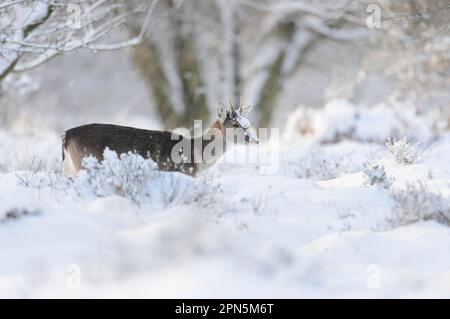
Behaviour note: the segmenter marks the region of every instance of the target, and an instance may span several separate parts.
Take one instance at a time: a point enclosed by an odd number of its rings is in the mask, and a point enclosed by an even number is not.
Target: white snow
[[[390,133],[390,127],[395,121],[388,112],[369,109],[361,112],[356,138],[347,138],[334,143],[311,143],[325,138],[325,129],[282,145],[277,174],[263,175],[255,164],[219,163],[197,179],[175,173],[149,173],[142,197],[128,196],[108,187],[112,184],[121,189],[123,180],[133,181],[134,176],[124,175],[100,185],[101,181],[89,182],[85,176],[69,181],[55,171],[60,155],[59,139],[51,134],[19,139],[10,132],[1,132],[0,150],[10,160],[1,162],[0,189],[0,297],[184,297],[250,297],[254,298],[311,297],[392,297],[450,297],[450,227],[435,220],[422,220],[409,224],[393,225],[390,220],[395,203],[391,192],[420,181],[449,203],[450,197],[450,138],[442,136],[423,158],[409,165],[397,163],[384,144],[363,142],[369,136],[380,137]],[[322,113],[325,123],[341,132],[349,130],[344,124],[353,112],[348,106],[326,107]],[[382,163],[387,176],[393,179],[389,189],[377,184],[368,185],[364,170],[373,163]],[[21,153],[31,161],[32,154],[46,163],[39,169],[28,168],[25,159],[19,166],[14,154]],[[129,169],[144,164],[135,158],[126,164]],[[131,189],[132,195],[140,189]]]
[[[324,143],[331,143],[349,138],[355,140],[365,142],[384,142],[388,137],[401,138],[405,136],[411,139],[418,140],[426,142],[433,137],[431,125],[421,118],[415,113],[415,108],[396,105],[391,105],[381,104],[371,108],[367,108],[354,105],[345,100],[335,99],[326,104],[323,109],[317,110],[300,107],[289,119],[287,129],[285,133],[285,139],[288,141],[296,140],[298,135],[311,136],[315,142]]]

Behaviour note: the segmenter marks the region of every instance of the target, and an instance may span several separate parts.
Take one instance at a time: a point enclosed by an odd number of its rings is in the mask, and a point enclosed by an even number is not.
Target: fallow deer
[[[240,105],[237,109],[230,102],[228,111],[220,101],[217,105],[217,120],[201,136],[193,138],[167,131],[155,131],[108,124],[90,124],[72,128],[65,132],[62,142],[63,174],[68,175],[76,175],[83,167],[83,157],[93,156],[102,162],[105,148],[112,150],[118,154],[134,152],[146,158],[150,158],[158,164],[159,171],[178,171],[195,177],[199,172],[212,165],[220,156],[220,151],[214,150],[213,161],[205,159],[204,152],[213,142],[223,144],[223,151],[226,151],[226,144],[230,142],[235,143],[240,140],[246,143],[260,143],[251,128],[247,115],[251,110],[251,106],[244,107],[241,96]],[[234,134],[227,134],[231,130]]]

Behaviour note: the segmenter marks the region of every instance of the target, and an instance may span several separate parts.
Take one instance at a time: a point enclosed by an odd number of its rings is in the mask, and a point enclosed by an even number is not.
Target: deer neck
[[[216,129],[220,130],[223,134],[225,132],[223,124],[219,121],[221,120],[216,120],[210,127],[209,129]]]
[[[201,150],[202,154],[197,154],[202,158],[206,147],[212,143],[216,143],[217,147],[221,147],[224,153],[226,152],[226,148],[225,129],[222,124],[219,120],[215,121],[209,128],[205,130],[202,136],[196,138],[201,140],[195,143],[200,146],[201,144]],[[209,167],[214,163],[203,163],[202,166],[203,169]],[[214,158],[217,162],[219,156]],[[220,134],[217,133],[220,132]],[[216,140],[219,139],[219,141]]]
[[[202,138],[203,142],[203,149],[208,145],[214,141],[215,140],[211,138],[211,134],[213,133],[215,138],[219,138],[220,140],[223,144],[225,146],[226,139],[225,138],[225,129],[222,123],[218,120],[217,120],[207,129],[206,129],[201,138]],[[220,135],[217,134],[217,132],[220,132]]]

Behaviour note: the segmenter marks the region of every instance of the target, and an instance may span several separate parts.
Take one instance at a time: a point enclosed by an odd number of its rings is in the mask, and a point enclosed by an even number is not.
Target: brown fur
[[[221,120],[217,120],[216,122],[212,124],[211,128],[213,128],[217,129],[221,131],[224,136],[225,134],[225,129],[223,125],[220,121]]]

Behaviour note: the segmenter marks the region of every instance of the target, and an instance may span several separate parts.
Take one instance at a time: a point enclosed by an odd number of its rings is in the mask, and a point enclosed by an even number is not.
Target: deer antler
[[[234,110],[234,108],[230,98],[228,98],[229,108],[230,106],[230,111]]]
[[[240,95],[240,101],[239,112],[242,112],[243,110],[243,97],[244,96]]]

